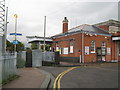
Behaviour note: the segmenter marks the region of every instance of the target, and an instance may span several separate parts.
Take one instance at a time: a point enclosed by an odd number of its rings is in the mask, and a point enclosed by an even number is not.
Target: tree
[[[6,45],[7,45],[6,50],[9,51],[14,51],[14,44],[11,42],[7,40]],[[16,50],[17,52],[25,50],[24,49],[24,44],[22,42],[18,41],[18,44],[16,46]]]
[[[24,49],[24,44],[21,42],[19,40],[16,48],[17,52],[25,50]]]
[[[36,43],[32,43],[31,46],[32,49],[37,49],[38,45]]]
[[[6,42],[7,47],[6,48],[7,51],[13,51],[14,50],[14,46],[8,39]]]

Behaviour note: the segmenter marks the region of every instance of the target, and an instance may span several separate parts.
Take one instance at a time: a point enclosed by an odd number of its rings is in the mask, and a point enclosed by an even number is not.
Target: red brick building
[[[103,29],[107,31],[111,34],[112,34],[112,38],[111,36],[112,41],[111,46],[112,44],[112,51],[111,60],[115,61],[113,60],[120,61],[120,21],[112,20],[110,20],[108,21],[96,24],[94,24],[98,27]]]
[[[63,21],[63,32],[60,34],[56,35],[52,37],[53,39],[52,49],[55,51],[60,51],[60,59],[61,61],[76,62],[80,63],[95,62],[105,61],[108,62],[112,60],[117,60],[115,59],[114,58],[114,53],[113,48],[112,50],[114,44],[111,38],[112,34],[111,34],[107,31],[97,27],[94,25],[90,25],[84,24],[73,28],[68,30],[68,21],[66,17],[65,17]]]

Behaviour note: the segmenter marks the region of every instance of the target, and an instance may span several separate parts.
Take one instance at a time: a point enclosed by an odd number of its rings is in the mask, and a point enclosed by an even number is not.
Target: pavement
[[[3,90],[9,88],[47,88],[51,80],[51,78],[50,80],[51,74],[46,72],[46,71],[41,70],[36,68],[20,68],[22,69],[18,69],[17,72],[17,73],[20,77],[12,81],[5,85],[2,86]]]

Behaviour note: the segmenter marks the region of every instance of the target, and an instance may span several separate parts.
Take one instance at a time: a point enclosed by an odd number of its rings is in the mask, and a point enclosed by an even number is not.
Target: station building
[[[90,25],[86,24],[80,25],[76,27],[72,28],[68,30],[68,20],[66,16],[63,21],[63,29],[62,33],[55,35],[51,37],[53,39],[52,48],[53,51],[59,51],[60,53],[60,59],[61,61],[74,62],[80,63],[97,62],[105,62],[118,61],[120,58],[119,59],[120,51],[119,45],[120,41],[120,37],[119,30],[115,33],[110,33],[111,29],[117,27],[109,26],[109,29],[106,25],[102,26],[103,24]],[[118,21],[117,23],[119,23]],[[118,25],[117,26],[118,28]]]
[[[112,38],[111,36],[112,41],[111,45],[112,45],[111,49],[112,53],[111,58],[114,62],[114,60],[119,61],[120,61],[120,21],[112,20],[110,20],[108,21],[96,24],[94,24],[98,27],[107,31],[111,34],[112,34]]]

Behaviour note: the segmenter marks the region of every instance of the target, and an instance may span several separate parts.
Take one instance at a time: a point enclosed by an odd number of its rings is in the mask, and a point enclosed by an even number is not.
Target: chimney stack
[[[64,17],[63,24],[63,33],[68,32],[68,22],[67,17]]]

